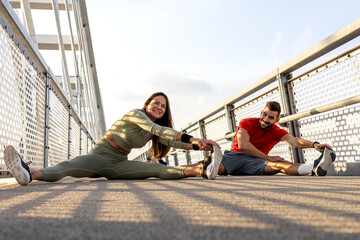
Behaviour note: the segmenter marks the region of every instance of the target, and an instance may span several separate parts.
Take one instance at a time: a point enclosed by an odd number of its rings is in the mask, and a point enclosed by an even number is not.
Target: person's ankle
[[[219,168],[218,173],[219,175],[223,174],[227,171],[226,170],[223,164],[221,162]]]
[[[43,173],[39,170],[35,169],[31,169],[31,176],[33,180],[39,180],[43,179]]]
[[[197,176],[201,176],[204,170],[203,168],[203,164],[198,164],[197,167]]]

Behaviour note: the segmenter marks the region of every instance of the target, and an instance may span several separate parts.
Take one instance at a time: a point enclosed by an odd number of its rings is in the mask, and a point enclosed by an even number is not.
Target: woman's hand
[[[199,150],[210,151],[214,145],[220,148],[220,146],[217,142],[207,139],[201,139],[195,138],[191,138],[190,141],[193,144],[195,144],[199,146]]]

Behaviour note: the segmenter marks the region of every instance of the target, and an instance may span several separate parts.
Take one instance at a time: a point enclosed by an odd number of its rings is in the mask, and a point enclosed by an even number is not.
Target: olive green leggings
[[[167,167],[161,164],[148,163],[136,161],[131,161],[112,156],[107,154],[90,153],[87,155],[78,156],[68,161],[64,161],[54,166],[41,169],[43,176],[42,180],[51,182],[60,180],[64,177],[68,176],[80,178],[85,177],[105,177],[108,179],[143,179],[153,177],[164,179],[179,179],[184,178],[184,167]]]

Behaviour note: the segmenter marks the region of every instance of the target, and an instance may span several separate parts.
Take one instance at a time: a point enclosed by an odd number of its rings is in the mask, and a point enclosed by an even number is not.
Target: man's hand
[[[273,162],[287,162],[286,160],[279,156],[267,156],[266,160]]]
[[[326,146],[330,148],[332,147],[328,144],[325,144],[315,143],[314,146],[315,149],[320,152],[324,152],[323,151],[325,147]]]
[[[191,138],[191,143],[194,144],[198,145],[199,146],[199,150],[210,151],[212,148],[212,146],[216,146],[220,148],[220,146],[217,142],[207,139],[203,139],[193,138],[192,140]]]

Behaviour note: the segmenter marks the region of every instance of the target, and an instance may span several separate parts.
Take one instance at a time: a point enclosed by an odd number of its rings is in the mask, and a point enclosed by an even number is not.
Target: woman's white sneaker
[[[213,146],[212,154],[205,159],[204,162],[203,167],[203,171],[202,176],[210,180],[214,180],[217,176],[218,175],[218,171],[222,158],[222,153],[219,147],[215,146]]]
[[[29,184],[32,180],[31,176],[30,169],[24,162],[21,158],[20,156],[13,146],[7,146],[4,151],[4,160],[7,167],[11,172],[17,181],[20,185],[25,185]]]

